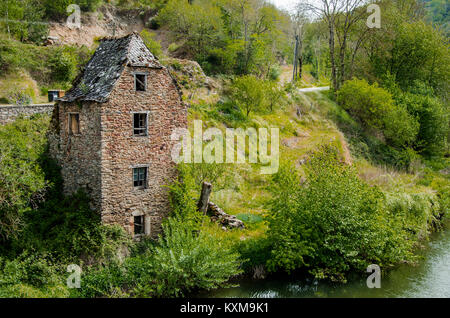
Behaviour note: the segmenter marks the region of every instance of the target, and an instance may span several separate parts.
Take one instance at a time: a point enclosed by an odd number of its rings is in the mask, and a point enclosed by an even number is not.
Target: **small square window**
[[[136,136],[146,136],[147,134],[147,114],[145,113],[136,113],[135,115],[134,113],[133,126],[133,134]]]
[[[134,168],[133,171],[133,183],[135,188],[139,188],[143,189],[147,187],[147,167],[142,167],[140,168]]]
[[[77,113],[70,113],[69,116],[69,135],[79,134],[80,132],[79,114]]]
[[[137,235],[145,234],[144,217],[143,215],[139,216],[134,216],[134,234]]]
[[[146,91],[146,75],[144,74],[135,74],[135,87],[136,91]]]

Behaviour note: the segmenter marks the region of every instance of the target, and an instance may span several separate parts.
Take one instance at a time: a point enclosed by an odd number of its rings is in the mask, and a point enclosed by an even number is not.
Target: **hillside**
[[[102,37],[120,36],[136,30],[145,45],[170,72],[166,76],[180,105],[178,90],[188,110],[188,129],[193,136],[195,127],[212,128],[217,135],[203,137],[202,155],[224,137],[228,128],[257,131],[276,129],[266,145],[244,135],[243,163],[181,161],[173,171],[176,178],[163,187],[169,192],[171,207],[163,219],[162,234],[156,241],[136,231],[140,215],[119,211],[131,219],[128,234],[122,225],[105,225],[83,188],[72,194],[64,194],[61,170],[49,154],[48,137],[51,116],[37,115],[0,126],[0,297],[177,297],[228,286],[246,276],[258,279],[285,274],[292,278],[345,284],[351,277],[365,275],[370,264],[377,264],[385,272],[403,264],[413,265],[420,261],[420,249],[433,234],[446,228],[450,213],[450,116],[448,95],[450,63],[447,38],[422,12],[419,0],[383,1],[382,28],[366,29],[365,18],[366,6],[336,12],[331,21],[324,14],[315,20],[299,8],[292,15],[263,0],[111,0],[76,0],[83,10],[81,30],[65,26],[67,0],[12,0],[0,5],[0,16],[8,15],[10,19],[0,21],[0,104],[23,105],[46,102],[48,89],[68,90],[92,56]],[[212,184],[211,203],[243,222],[244,228],[233,228],[198,208],[203,182]],[[67,264],[78,264],[82,270],[82,288],[67,287]],[[250,154],[273,159],[276,169],[269,174],[261,173],[267,162],[250,163]],[[305,92],[302,88],[328,86],[329,90]],[[429,1],[440,13],[445,21],[440,1]],[[341,17],[360,17],[353,25]],[[213,153],[229,150],[220,143]],[[132,171],[133,182],[145,175]],[[298,78],[293,80],[294,62]],[[141,51],[152,57],[142,44]]]

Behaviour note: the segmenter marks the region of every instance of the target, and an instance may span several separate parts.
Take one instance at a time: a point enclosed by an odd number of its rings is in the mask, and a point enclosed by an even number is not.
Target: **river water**
[[[419,252],[424,258],[415,266],[402,264],[381,277],[381,288],[369,289],[366,284],[366,280],[369,274],[362,273],[366,277],[351,280],[346,284],[333,284],[289,277],[281,278],[270,278],[263,280],[246,280],[239,282],[239,287],[220,289],[199,296],[208,297],[237,297],[276,298],[281,297],[285,298],[294,297],[298,298],[305,297],[425,297],[443,297],[450,298],[450,229],[433,234],[429,242],[425,243],[425,248]]]

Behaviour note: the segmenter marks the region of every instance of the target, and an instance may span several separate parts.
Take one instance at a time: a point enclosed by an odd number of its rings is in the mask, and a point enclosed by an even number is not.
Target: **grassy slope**
[[[304,94],[300,93],[293,97],[294,102],[284,109],[271,114],[251,114],[249,121],[240,125],[220,117],[213,103],[205,101],[195,96],[190,100],[192,106],[189,111],[190,128],[193,126],[193,120],[200,119],[209,127],[217,127],[223,131],[229,126],[238,127],[280,127],[280,162],[287,161],[295,164],[298,170],[303,173],[300,159],[307,158],[308,153],[316,149],[321,145],[333,143],[341,152],[342,161],[355,166],[361,178],[371,185],[377,185],[386,192],[402,192],[410,194],[431,194],[436,192],[431,187],[422,185],[423,167],[414,173],[401,172],[384,166],[377,166],[362,158],[352,156],[344,134],[339,130],[335,121],[336,115],[352,125],[357,125],[350,116],[328,97],[328,92],[312,92]],[[245,215],[254,215],[255,222],[246,222],[247,229],[243,231],[234,231],[226,232],[214,230],[215,226],[211,225],[211,233],[225,239],[235,240],[255,236],[263,235],[267,228],[263,218],[266,213],[266,203],[270,198],[270,194],[267,190],[267,185],[271,177],[259,174],[259,164],[252,165],[248,164],[234,165],[228,172],[234,181],[231,186],[223,190],[213,192],[212,200],[230,214],[237,215],[241,218]],[[432,177],[448,187],[449,182],[448,176],[436,174]],[[298,107],[301,111],[301,117],[296,116]]]

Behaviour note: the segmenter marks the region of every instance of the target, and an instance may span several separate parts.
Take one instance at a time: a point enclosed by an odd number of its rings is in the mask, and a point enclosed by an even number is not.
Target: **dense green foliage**
[[[193,1],[192,5],[188,1],[180,0],[170,0],[157,17],[160,25],[166,25],[174,32],[175,40],[183,41],[183,47],[198,60],[204,70],[209,73],[228,73],[243,74],[254,73],[265,77],[278,62],[279,56],[284,57],[290,55],[288,33],[289,17],[272,5],[259,0],[250,0],[241,2],[229,0],[219,0],[211,1],[201,0]]]
[[[121,227],[101,225],[100,215],[89,207],[89,199],[82,191],[66,198],[62,193],[62,182],[58,167],[46,154],[46,131],[48,127],[48,116],[39,116],[31,119],[19,119],[13,123],[0,127],[0,138],[1,210],[0,219],[2,239],[0,250],[0,296],[5,297],[109,297],[120,296],[165,297],[180,296],[197,289],[210,289],[226,285],[230,277],[241,274],[239,256],[228,243],[219,241],[202,229],[205,218],[197,211],[195,201],[197,188],[194,178],[206,178],[216,181],[223,170],[213,166],[181,173],[184,182],[175,183],[171,188],[174,207],[173,216],[165,221],[162,234],[158,241],[147,241],[132,244]],[[67,278],[66,267],[70,264],[77,264],[82,267],[82,288],[78,290],[68,289],[65,284]],[[127,257],[129,248],[133,256]]]
[[[113,296],[118,294],[141,297],[167,297],[182,296],[189,292],[200,289],[211,289],[226,285],[230,277],[240,273],[238,259],[239,255],[231,251],[229,247],[202,232],[197,235],[193,233],[191,227],[183,221],[179,221],[171,217],[164,224],[164,237],[161,237],[157,243],[148,244],[144,252],[126,259],[123,264],[110,264],[106,267],[91,270],[83,278],[83,285],[78,294],[84,297]]]
[[[307,183],[302,185],[296,171],[289,167],[284,166],[275,177],[274,195],[269,222],[268,240],[272,242],[271,255],[267,262],[268,268],[272,270],[281,269],[289,271],[307,266],[316,277],[345,280],[346,274],[353,270],[363,271],[369,264],[380,264],[380,266],[389,266],[402,261],[412,260],[412,249],[419,238],[424,236],[435,219],[439,217],[439,204],[435,198],[403,194],[389,194],[386,198],[377,187],[371,187],[360,180],[352,168],[339,163],[336,150],[327,147],[312,155],[306,171]]]
[[[0,297],[181,297],[201,289],[211,289],[228,285],[231,278],[242,273],[252,274],[256,268],[266,268],[269,272],[306,270],[318,278],[345,281],[351,272],[364,272],[369,263],[387,268],[401,262],[415,262],[414,248],[435,229],[439,228],[450,207],[450,188],[448,180],[448,161],[442,157],[448,152],[449,117],[448,102],[449,59],[447,39],[420,14],[415,0],[382,1],[382,28],[368,30],[363,20],[347,26],[344,12],[336,15],[332,56],[327,23],[323,16],[311,21],[298,19],[261,0],[119,0],[110,2],[120,8],[159,11],[145,26],[171,32],[172,43],[167,48],[168,54],[196,59],[208,74],[221,74],[225,97],[211,107],[204,102],[192,105],[193,118],[200,115],[221,127],[254,126],[277,123],[288,137],[300,139],[298,131],[290,128],[293,121],[314,133],[315,125],[335,126],[313,111],[318,106],[298,96],[295,84],[280,85],[281,65],[292,60],[292,41],[294,33],[301,36],[303,73],[309,84],[327,83],[331,72],[331,60],[335,57],[336,77],[340,89],[335,92],[338,102],[331,118],[345,134],[354,158],[364,157],[373,163],[417,172],[407,187],[382,187],[363,180],[354,167],[341,164],[337,149],[326,147],[306,156],[306,163],[298,169],[286,163],[272,179],[257,176],[247,197],[230,195],[229,199],[241,201],[236,216],[244,222],[247,229],[224,231],[196,210],[202,181],[212,182],[217,193],[224,189],[233,194],[241,186],[250,186],[232,179],[235,175],[246,182],[253,177],[251,169],[204,163],[179,166],[180,178],[169,187],[173,207],[158,240],[132,241],[120,227],[101,225],[99,214],[90,208],[89,198],[81,191],[69,197],[63,196],[60,172],[46,152],[48,116],[21,119],[0,128]],[[66,89],[93,52],[87,48],[38,46],[47,33],[47,25],[33,22],[65,19],[67,4],[74,2],[84,11],[94,11],[103,2],[99,0],[8,0],[0,3],[0,69],[2,78],[23,70],[38,82],[43,94],[52,84]],[[67,265],[72,263],[82,266],[82,289],[76,290],[66,288]],[[154,32],[144,28],[140,35],[156,57],[162,57],[163,50]],[[34,92],[12,91],[1,97],[6,102],[29,103]],[[285,106],[294,103],[295,108],[285,110],[298,113],[285,122],[277,121]],[[446,16],[435,13],[434,23],[445,27]],[[428,6],[441,13],[442,2],[431,0]],[[179,72],[183,67],[178,60],[172,59],[171,68]],[[11,20],[27,20],[26,23],[5,22],[6,15]],[[261,201],[256,210],[253,201]]]
[[[433,90],[417,82],[408,92],[403,92],[394,82],[390,88],[393,94],[375,84],[370,86],[365,80],[354,79],[344,83],[338,93],[338,102],[352,115],[360,120],[366,129],[370,129],[382,132],[389,144],[395,147],[412,147],[415,151],[430,155],[442,155],[445,150],[449,128],[448,107],[444,107],[441,101],[433,95]]]
[[[419,125],[415,118],[409,114],[406,108],[403,104],[398,105],[394,103],[392,96],[390,93],[376,84],[370,85],[364,80],[355,79],[350,81],[345,82],[339,91],[337,100],[348,112],[361,121],[365,128],[383,132],[388,141],[395,146],[399,147],[411,145],[415,140],[419,129]]]
[[[245,76],[236,77],[232,82],[227,93],[233,105],[237,106],[247,118],[252,113],[273,111],[282,107],[285,102],[286,94],[284,88],[279,83],[269,80],[262,80],[252,75],[243,75]]]
[[[427,87],[419,84],[413,87],[407,92],[403,92],[397,91],[395,98],[397,104],[407,109],[410,114],[416,118],[419,124],[419,129],[417,139],[414,144],[414,149],[427,155],[432,155],[439,156],[445,153],[448,142],[448,136],[450,129],[449,106],[444,104],[440,99],[434,96],[432,89],[427,89]]]
[[[44,36],[47,36],[48,30],[48,26],[43,21],[45,10],[41,0],[5,0],[0,3],[0,15],[1,19],[0,26],[0,32],[3,32],[22,41],[28,41],[37,43],[41,43]]]
[[[39,162],[46,145],[46,132],[48,125],[48,117],[39,117],[34,120],[19,119],[11,124],[0,126],[0,237],[0,241],[17,236],[19,230],[22,224],[23,214],[29,207],[37,204],[40,200],[46,187],[47,183],[44,177],[44,173],[40,167]]]
[[[426,12],[426,18],[442,30],[448,38],[450,35],[450,24],[449,5],[447,1],[443,0],[422,0],[425,4]]]
[[[0,74],[4,75],[18,71],[22,69],[26,70],[32,77],[37,79],[38,83],[43,86],[53,84],[58,84],[68,86],[75,77],[78,71],[88,60],[93,52],[86,47],[71,47],[67,46],[59,47],[42,47],[23,43],[9,39],[0,33]]]

